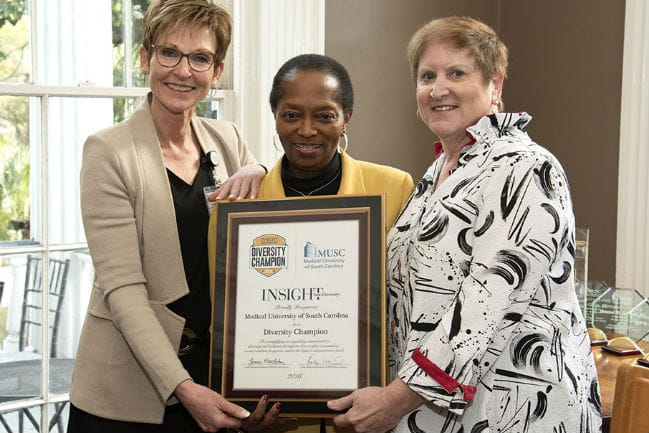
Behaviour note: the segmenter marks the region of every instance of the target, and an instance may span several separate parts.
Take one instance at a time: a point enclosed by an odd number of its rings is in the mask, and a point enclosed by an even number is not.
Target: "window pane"
[[[49,103],[48,155],[49,165],[48,181],[49,227],[49,240],[52,244],[85,242],[79,206],[79,175],[83,143],[88,135],[113,124],[113,102],[110,98],[98,99],[70,98],[50,98]]]
[[[50,287],[51,294],[50,299],[50,352],[51,356],[50,363],[50,392],[54,394],[66,393],[69,385],[69,378],[65,373],[71,373],[72,362],[57,361],[74,358],[76,353],[82,324],[86,313],[94,277],[94,271],[89,253],[85,249],[76,251],[60,252],[50,254],[50,273],[52,280]],[[56,375],[52,371],[55,367],[60,368]]]
[[[68,416],[69,410],[69,402],[63,402],[59,403],[48,404],[48,412],[50,419],[50,431],[62,432],[66,431],[67,427]]]
[[[216,119],[223,118],[219,114],[219,101],[215,100],[209,101],[203,101],[198,104],[195,109],[195,115],[197,116],[211,118]]]
[[[234,72],[233,63],[233,47],[236,42],[236,32],[233,32],[232,39],[224,60],[224,69],[222,74],[218,81],[217,86],[218,89],[233,89],[233,76]],[[215,3],[227,10],[230,15],[233,16],[234,5],[233,4],[233,0],[216,0]]]
[[[113,85],[119,87],[125,86],[125,60],[124,29],[124,5],[122,0],[111,0],[112,35],[112,63]]]
[[[42,328],[43,324],[42,259],[41,254],[20,254],[0,257],[0,281],[4,287],[0,307],[0,322],[2,349],[0,353],[0,401],[35,397],[41,395],[42,359],[43,353]],[[49,325],[50,377],[50,394],[63,394],[69,392],[72,370],[82,322],[86,311],[93,279],[93,267],[87,250],[51,253],[48,263],[49,313],[46,318]]]
[[[37,53],[38,59],[37,80],[38,84],[77,86],[84,85],[112,86],[112,45],[111,0],[80,1],[76,0],[36,0],[36,8],[38,21],[46,31],[39,32],[37,36]]]
[[[41,413],[41,406],[34,406],[31,407],[4,413],[2,414],[5,420],[13,432],[23,432],[28,433],[41,431],[39,428]],[[48,431],[46,428],[42,431]],[[21,428],[18,426],[24,426]]]
[[[26,243],[39,238],[40,229],[38,224],[34,224],[34,207],[39,199],[40,153],[38,144],[40,140],[38,135],[39,107],[37,98],[20,97],[10,96],[0,96],[0,204],[0,246],[7,241]],[[33,143],[30,147],[30,138]]]
[[[132,110],[136,100],[128,98],[50,98],[49,103],[49,128],[48,132],[49,154],[49,180],[48,184],[49,204],[49,242],[54,245],[85,242],[79,199],[79,181],[83,144],[88,136],[117,122],[123,120]],[[63,128],[51,127],[54,125],[64,125]]]
[[[141,103],[141,98],[117,98],[113,100],[113,115],[114,123],[118,123],[126,119],[131,112]]]
[[[152,0],[131,0],[131,6],[132,10],[131,17],[131,54],[130,58],[131,64],[131,81],[130,85],[134,87],[147,87],[146,77],[142,72],[140,65],[140,47],[142,44],[142,19]],[[119,46],[113,38],[113,43],[117,52]],[[121,49],[124,50],[123,40],[121,40]],[[115,82],[115,86],[123,85]],[[122,2],[119,0],[113,0],[113,3],[117,1]],[[123,60],[126,57],[122,56]],[[120,36],[124,34],[122,32]]]
[[[31,58],[30,31],[29,1],[25,0],[3,0],[3,4],[0,8],[0,82],[19,83],[25,83],[30,81]]]
[[[2,352],[0,352],[0,400],[14,400],[40,396],[41,390],[42,351],[41,314],[41,293],[35,290],[40,289],[40,254],[0,256],[0,279],[4,284],[0,312],[0,326],[4,331],[2,335]],[[30,320],[36,324],[29,324]]]
[[[41,430],[39,426],[41,419],[41,406],[35,406],[2,414],[10,429],[9,431],[16,432],[34,433],[40,431],[48,431],[57,432],[66,431],[69,408],[69,402],[63,403],[48,404],[49,427]],[[22,424],[22,428],[18,427]]]

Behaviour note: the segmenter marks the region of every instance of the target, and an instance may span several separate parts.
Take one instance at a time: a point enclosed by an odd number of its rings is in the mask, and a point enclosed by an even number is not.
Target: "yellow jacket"
[[[390,228],[411,194],[414,188],[411,176],[407,173],[398,169],[363,161],[356,160],[343,151],[342,156],[342,177],[338,195],[355,194],[361,194],[372,195],[385,193],[386,197],[385,215],[386,233]],[[276,199],[285,198],[284,188],[281,179],[281,158],[270,171],[261,184],[258,199]]]
[[[407,173],[395,168],[357,160],[342,152],[342,177],[338,195],[353,194],[361,194],[372,195],[385,194],[385,232],[389,230],[412,193],[414,186],[411,176]],[[281,178],[281,158],[269,172],[261,184],[257,199],[277,199],[286,198]],[[273,430],[277,432],[304,433],[319,433],[320,418],[303,418],[296,424],[290,423],[284,428]],[[214,291],[214,265],[216,242],[216,212],[213,212],[210,219],[208,241],[211,287]],[[331,419],[327,419],[327,431],[350,432],[354,429],[341,429],[334,427]]]

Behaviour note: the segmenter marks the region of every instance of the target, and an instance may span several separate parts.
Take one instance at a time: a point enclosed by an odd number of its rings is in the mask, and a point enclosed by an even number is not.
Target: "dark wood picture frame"
[[[237,337],[233,319],[236,315],[238,249],[248,247],[239,243],[239,228],[244,224],[282,223],[357,220],[359,224],[358,249],[358,309],[359,313],[358,338],[358,387],[371,386],[385,386],[387,378],[386,343],[385,242],[383,206],[384,196],[346,195],[273,200],[250,200],[231,202],[219,202],[215,209],[217,221],[217,231],[215,263],[214,269],[215,291],[213,295],[210,374],[210,387],[218,392],[227,399],[252,411],[263,394],[269,394],[272,399],[283,402],[282,414],[306,417],[335,416],[325,405],[328,400],[343,396],[353,391],[354,387],[343,389],[268,389],[262,382],[257,389],[235,389],[233,385],[234,367],[234,342]]]

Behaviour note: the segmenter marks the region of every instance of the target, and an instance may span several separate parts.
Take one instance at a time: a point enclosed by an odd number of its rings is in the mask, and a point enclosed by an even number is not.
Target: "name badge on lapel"
[[[207,162],[210,166],[213,181],[213,185],[208,186],[203,188],[204,198],[205,196],[205,202],[210,215],[215,205],[215,202],[209,201],[208,196],[219,188],[223,183],[221,179],[217,174],[217,167],[220,163],[220,159],[218,153],[215,151],[210,151],[206,154]]]

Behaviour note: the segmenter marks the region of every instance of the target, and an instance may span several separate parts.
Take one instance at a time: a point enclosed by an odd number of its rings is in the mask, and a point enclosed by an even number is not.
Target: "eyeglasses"
[[[187,57],[190,68],[196,72],[204,72],[209,70],[215,61],[215,54],[209,52],[197,51],[191,53],[185,54],[174,48],[162,45],[151,45],[155,52],[155,56],[159,64],[164,67],[172,68],[178,65],[181,61],[183,57]]]

